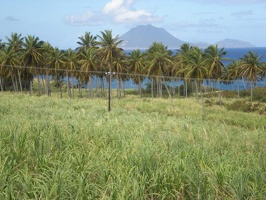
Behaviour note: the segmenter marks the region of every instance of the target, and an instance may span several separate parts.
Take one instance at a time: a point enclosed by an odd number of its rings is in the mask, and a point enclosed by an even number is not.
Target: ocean
[[[237,60],[244,57],[244,55],[250,53],[248,52],[253,52],[257,54],[259,56],[261,56],[261,61],[266,62],[266,47],[253,47],[249,48],[225,48],[224,50],[227,54],[223,57],[231,60],[231,61],[223,61],[223,63],[226,67],[232,60],[236,60]],[[220,88],[223,90],[236,90],[237,87],[241,90],[251,87],[250,83],[242,81],[243,80],[237,80],[239,81],[235,81],[228,85],[228,84],[221,83]],[[128,88],[136,88],[137,90],[137,85],[134,84],[132,80],[130,80],[125,82],[125,87]],[[262,87],[266,86],[266,76],[263,81],[259,81],[256,83],[256,87]],[[148,79],[145,79],[142,85],[145,89],[145,85],[150,82]],[[180,83],[167,83],[172,86],[176,86],[179,84],[183,84],[182,80]],[[213,83],[212,87],[218,88],[218,83]],[[115,88],[116,86],[116,82],[113,82],[112,86]],[[172,54],[175,55],[177,50],[170,50],[174,53]],[[132,51],[131,50],[127,50],[124,52],[128,53]],[[207,84],[205,80],[204,84]]]

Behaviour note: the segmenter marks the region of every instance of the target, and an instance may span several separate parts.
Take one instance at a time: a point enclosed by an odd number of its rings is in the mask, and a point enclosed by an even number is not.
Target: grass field
[[[266,121],[265,115],[233,111],[229,111],[217,105],[207,106],[207,118],[203,121],[202,114],[202,106],[194,99],[173,99],[174,111],[169,99],[162,99],[140,98],[136,96],[128,96],[124,99],[112,101],[112,111],[107,113],[107,101],[102,99],[89,100],[85,99],[65,99],[31,96],[20,94],[0,93],[0,199],[173,199],[264,199],[266,195]]]

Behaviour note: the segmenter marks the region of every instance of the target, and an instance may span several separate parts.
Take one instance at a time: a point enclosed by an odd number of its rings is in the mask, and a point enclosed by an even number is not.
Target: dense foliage
[[[74,84],[73,77],[79,82],[78,87],[87,82],[92,90],[92,77],[108,78],[106,72],[110,72],[111,78],[114,72],[118,87],[118,91],[120,87],[120,82],[131,77],[139,87],[139,91],[141,95],[141,83],[143,80],[143,75],[148,75],[152,82],[152,87],[158,85],[158,95],[162,96],[162,85],[168,77],[181,78],[188,82],[192,79],[197,79],[199,90],[203,79],[208,79],[214,82],[223,81],[229,83],[233,80],[242,79],[254,84],[265,77],[266,69],[266,63],[261,61],[261,56],[254,53],[250,52],[237,60],[231,61],[225,69],[223,61],[227,60],[225,50],[213,45],[203,50],[185,43],[175,54],[161,43],[154,42],[145,53],[135,50],[127,55],[119,46],[122,42],[117,36],[113,37],[112,31],[105,30],[95,37],[87,32],[82,36],[78,38],[76,49],[60,50],[46,42],[41,41],[38,37],[32,36],[22,37],[22,34],[12,33],[11,36],[6,38],[7,42],[0,41],[0,91],[12,89],[16,91],[31,90],[33,77],[37,77],[39,94],[41,94],[41,77],[45,77],[47,95],[50,95],[50,81],[49,77],[53,76],[55,80],[60,81],[63,77],[67,77],[68,96],[72,97]],[[116,94],[120,99],[120,91]]]

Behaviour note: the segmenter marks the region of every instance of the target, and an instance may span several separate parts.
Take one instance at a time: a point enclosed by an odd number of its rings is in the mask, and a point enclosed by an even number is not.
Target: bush
[[[265,104],[261,103],[253,103],[246,101],[242,100],[238,100],[231,104],[226,104],[225,106],[228,110],[232,110],[246,112],[257,112],[262,115],[265,115],[266,113],[266,108]]]

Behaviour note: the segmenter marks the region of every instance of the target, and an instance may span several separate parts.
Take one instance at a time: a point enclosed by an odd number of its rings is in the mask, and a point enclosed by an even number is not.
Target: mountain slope
[[[162,28],[158,28],[151,25],[140,25],[134,28],[133,28],[124,34],[120,36],[119,40],[120,39],[124,41],[121,47],[124,49],[145,49],[149,48],[152,44],[154,42],[161,42],[170,49],[175,49],[179,48],[182,44],[187,42],[178,39],[173,36],[164,29]]]
[[[242,48],[253,47],[255,46],[251,44],[251,43],[243,41],[232,39],[227,39],[229,38],[225,39],[216,43],[219,46],[217,47],[223,48],[221,47],[230,48]]]

